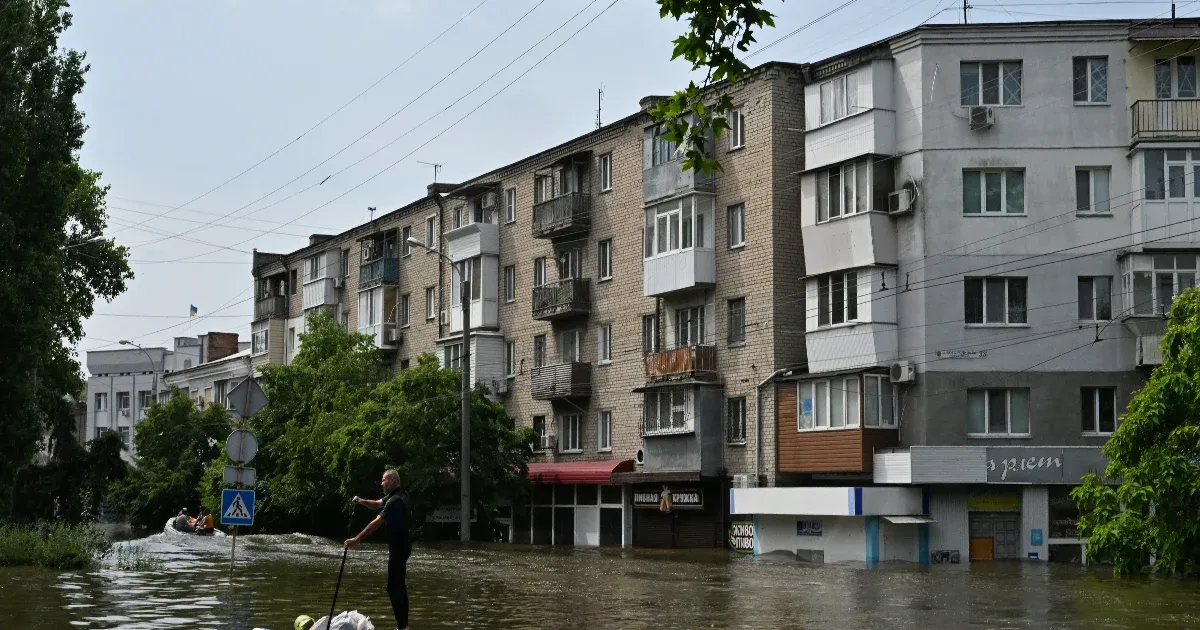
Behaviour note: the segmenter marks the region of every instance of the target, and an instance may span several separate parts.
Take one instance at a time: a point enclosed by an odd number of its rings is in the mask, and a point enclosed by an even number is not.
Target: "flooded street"
[[[1034,563],[921,567],[905,564],[869,568],[860,565],[802,566],[789,559],[754,558],[721,552],[563,550],[500,545],[468,550],[418,548],[410,564],[409,582],[413,605],[413,627],[517,628],[522,627],[679,627],[934,628],[964,627],[1151,628],[1200,627],[1200,591],[1195,582],[1147,579],[1114,581],[1106,570]],[[253,628],[288,629],[298,613],[320,616],[328,610],[341,548],[306,536],[243,536],[238,542],[239,566],[232,585],[228,580],[229,540],[155,536],[126,544],[139,545],[167,561],[164,572],[140,573],[106,569],[86,573],[0,568],[0,617],[25,628]],[[358,609],[376,619],[381,630],[392,626],[383,589],[385,549],[369,545],[352,550],[337,608]]]

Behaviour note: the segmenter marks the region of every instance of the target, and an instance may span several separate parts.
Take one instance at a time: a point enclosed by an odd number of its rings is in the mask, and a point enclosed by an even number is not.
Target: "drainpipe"
[[[438,307],[438,311],[436,315],[438,324],[438,338],[445,336],[445,332],[441,319],[441,314],[443,310],[443,296],[442,261],[439,255],[438,264],[438,280],[437,289],[438,297],[437,301]],[[432,197],[439,208],[437,224],[437,233],[435,236],[437,240],[437,251],[442,251],[442,239],[444,215],[445,215],[443,199],[441,193],[433,193]],[[449,314],[447,310],[447,319],[449,319]]]
[[[763,437],[762,427],[763,423],[762,397],[762,388],[784,373],[799,368],[793,367],[779,368],[773,372],[756,386],[756,428],[755,465],[756,486],[761,478],[762,458],[761,444]]]

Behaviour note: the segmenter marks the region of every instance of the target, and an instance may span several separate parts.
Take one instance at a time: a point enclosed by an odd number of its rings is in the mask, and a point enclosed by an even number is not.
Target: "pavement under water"
[[[408,568],[413,627],[500,628],[727,628],[987,628],[1200,628],[1200,582],[1174,579],[1114,579],[1107,568],[1022,562],[922,567],[909,564],[807,566],[788,558],[749,557],[721,550],[691,551],[539,548],[511,545],[488,545],[469,548],[416,548]],[[9,628],[212,628],[289,630],[297,614],[326,615],[343,551],[337,542],[298,534],[238,536],[236,568],[230,576],[230,540],[159,534],[127,543],[165,560],[164,570],[151,572],[124,571],[108,566],[82,573],[26,568],[0,568],[0,617]],[[366,544],[351,549],[337,609],[357,609],[371,616],[381,630],[393,627],[384,588],[385,546]]]

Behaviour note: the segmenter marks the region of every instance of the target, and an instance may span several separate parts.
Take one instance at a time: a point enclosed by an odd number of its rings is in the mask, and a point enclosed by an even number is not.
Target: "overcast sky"
[[[251,314],[250,250],[287,252],[303,246],[309,233],[338,233],[367,220],[369,205],[384,213],[422,196],[434,173],[418,161],[444,164],[438,181],[462,181],[594,129],[597,90],[604,85],[603,122],[633,113],[641,96],[668,93],[690,78],[685,63],[670,61],[671,40],[683,30],[680,24],[660,18],[653,0],[606,0],[226,0],[171,2],[159,0],[74,0],[74,23],[62,43],[85,52],[91,67],[80,103],[89,127],[82,156],[84,167],[101,171],[109,191],[110,235],[130,248],[136,277],[113,303],[98,302],[80,349],[112,348],[120,338],[169,347],[171,338],[211,331],[238,332],[247,341]],[[748,60],[754,65],[771,60],[815,61],[915,26],[936,13],[931,22],[961,21],[960,0],[861,0]],[[1169,12],[1170,2],[1084,5],[1050,0],[978,0],[971,22],[1097,17],[1157,17]],[[778,23],[758,38],[763,46],[799,28],[842,2],[766,0]],[[595,20],[524,77],[517,78],[595,16]],[[375,83],[379,83],[312,131],[300,136]],[[396,67],[448,28],[446,34],[402,66]],[[460,122],[455,122],[503,88],[497,96]],[[510,30],[474,58],[466,61],[510,26]],[[196,305],[200,317],[188,318],[189,305]]]

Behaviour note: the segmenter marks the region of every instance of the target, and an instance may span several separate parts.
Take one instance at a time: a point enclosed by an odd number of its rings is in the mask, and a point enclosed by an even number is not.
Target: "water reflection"
[[[1105,570],[1031,563],[918,566],[903,564],[869,567],[855,564],[813,567],[778,558],[737,556],[717,551],[701,552],[537,549],[528,547],[496,546],[467,550],[418,548],[408,570],[416,627],[514,628],[537,627],[681,627],[919,628],[980,627],[1033,628],[1150,628],[1200,626],[1200,590],[1196,583],[1177,580],[1112,580]],[[289,628],[297,613],[319,616],[327,612],[340,558],[340,547],[305,535],[240,537],[237,570],[229,576],[229,540],[205,538],[166,538],[161,535],[131,542],[166,560],[166,569],[155,573],[133,573],[110,567],[88,573],[64,573],[23,568],[0,570],[0,617],[26,628]],[[386,549],[369,545],[351,551],[338,607],[363,611],[390,628],[389,608],[383,590]]]

